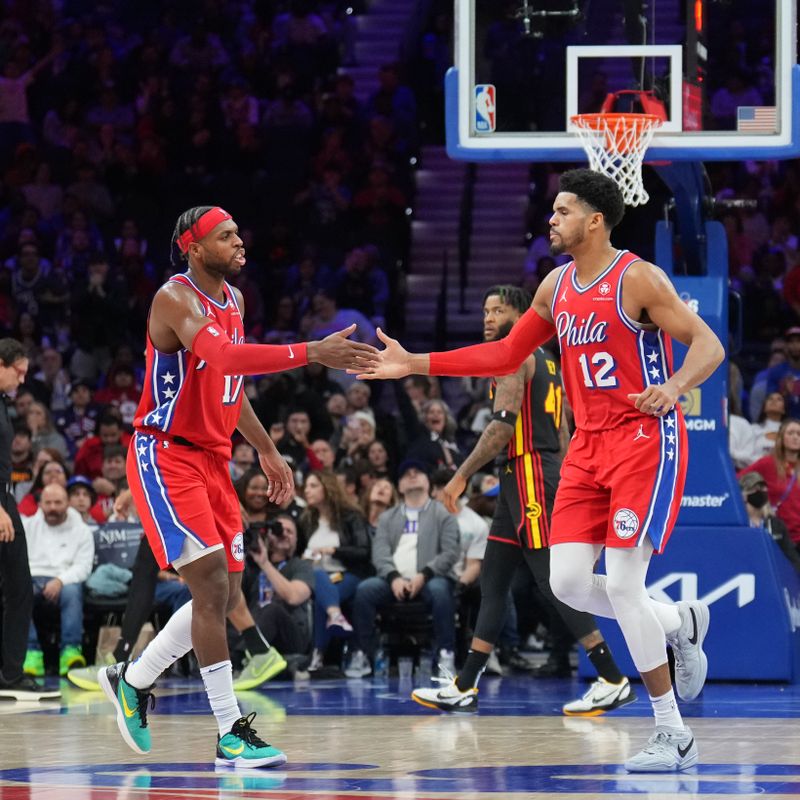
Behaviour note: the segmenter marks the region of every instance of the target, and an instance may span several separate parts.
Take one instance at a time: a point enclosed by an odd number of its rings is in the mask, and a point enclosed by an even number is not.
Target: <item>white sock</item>
[[[656,698],[650,697],[655,716],[655,723],[657,727],[667,727],[679,730],[683,730],[685,727],[675,699],[674,691],[671,688],[668,693]]]
[[[192,603],[188,602],[177,610],[170,618],[165,626],[143,651],[142,655],[129,666],[125,675],[125,681],[136,688],[143,689],[151,686],[162,672],[184,655],[192,648],[191,634],[192,616]]]
[[[200,673],[204,683],[211,709],[217,721],[220,737],[230,732],[233,725],[242,716],[234,693],[232,675],[232,665],[230,659],[200,668]]]

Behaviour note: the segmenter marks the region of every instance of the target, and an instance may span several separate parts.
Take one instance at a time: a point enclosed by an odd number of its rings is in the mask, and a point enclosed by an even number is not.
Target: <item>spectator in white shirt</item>
[[[28,548],[28,555],[33,584],[35,606],[42,603],[56,605],[60,608],[61,626],[61,654],[58,672],[63,675],[74,666],[85,666],[86,662],[80,650],[83,634],[83,585],[93,568],[94,552],[94,538],[91,530],[83,521],[79,513],[69,506],[67,491],[61,484],[53,483],[43,488],[37,513],[23,520]],[[23,671],[41,676],[44,672],[43,654],[33,622],[30,627],[28,651]]]

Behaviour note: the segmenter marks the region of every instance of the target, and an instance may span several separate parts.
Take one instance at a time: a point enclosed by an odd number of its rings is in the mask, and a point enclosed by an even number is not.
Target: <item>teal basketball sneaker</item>
[[[137,753],[146,754],[151,750],[151,737],[147,719],[148,704],[152,710],[155,705],[155,698],[151,691],[152,687],[142,690],[136,688],[127,683],[124,678],[129,662],[122,662],[102,668],[98,672],[98,684],[115,707],[118,727],[126,743]]]
[[[271,746],[258,737],[252,723],[256,715],[254,711],[247,716],[241,718],[234,723],[230,732],[218,738],[215,765],[220,766],[232,766],[244,768],[270,767],[282,765],[287,761],[286,755],[281,751]]]

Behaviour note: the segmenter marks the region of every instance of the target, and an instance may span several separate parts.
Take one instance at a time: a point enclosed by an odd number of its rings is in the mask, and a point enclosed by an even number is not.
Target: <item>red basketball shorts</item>
[[[181,556],[187,538],[197,551],[222,545],[226,552],[230,572],[243,571],[244,551],[241,514],[238,499],[231,482],[227,460],[217,454],[159,439],[152,435],[137,432],[131,440],[127,460],[127,478],[144,530],[157,561],[162,569]]]
[[[688,452],[686,431],[682,413],[674,410],[662,418],[644,416],[609,430],[596,432],[576,431],[561,469],[561,480],[557,491],[551,524],[550,543],[577,542],[600,544],[610,547],[639,547],[647,536],[656,552],[662,552],[671,533],[679,510],[685,482]]]

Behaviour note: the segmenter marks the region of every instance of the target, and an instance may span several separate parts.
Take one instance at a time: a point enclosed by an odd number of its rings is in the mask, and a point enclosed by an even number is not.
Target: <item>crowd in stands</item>
[[[61,604],[61,673],[81,660],[80,587],[92,570],[92,528],[120,519],[135,521],[131,504],[114,505],[126,494],[125,455],[143,377],[143,345],[147,311],[154,292],[173,272],[167,252],[175,217],[186,208],[208,201],[230,208],[247,247],[248,267],[235,282],[245,296],[247,335],[252,342],[283,343],[319,338],[354,323],[361,341],[374,342],[377,324],[398,331],[414,184],[411,163],[421,141],[441,135],[441,73],[449,57],[450,13],[436,4],[409,69],[391,61],[381,67],[379,89],[362,105],[346,68],[353,60],[352,3],[326,0],[186,4],[180,0],[90,4],[66,0],[60,3],[7,4],[0,35],[0,334],[23,341],[31,358],[30,377],[14,398],[13,485],[31,545],[32,575],[57,576],[58,586],[37,583],[37,597]],[[440,383],[420,376],[389,384],[366,384],[314,364],[295,371],[245,380],[246,395],[296,475],[296,496],[279,509],[270,504],[256,454],[245,441],[234,440],[229,470],[239,498],[248,550],[244,592],[258,625],[281,652],[307,654],[314,669],[323,668],[335,642],[350,641],[349,674],[369,675],[377,648],[376,619],[389,603],[422,601],[433,613],[433,643],[441,663],[451,663],[458,648],[455,609],[463,623],[477,601],[477,582],[498,483],[491,473],[475,475],[461,516],[451,517],[435,497],[485,426],[490,406],[486,381]],[[782,519],[789,533],[773,532],[788,554],[800,540],[800,296],[800,174],[796,163],[749,163],[711,167],[720,198],[736,195],[757,201],[752,209],[728,211],[731,286],[743,296],[746,350],[740,360],[741,389],[730,406],[746,426],[733,455],[737,467],[758,477],[743,482],[746,499],[765,483],[769,504],[749,504],[752,520]],[[555,169],[538,166],[531,203],[531,250],[522,281],[531,289],[557,264],[544,245],[542,225],[555,188]],[[519,627],[511,592],[500,660],[525,669],[519,643],[545,626],[549,615],[526,600]],[[162,598],[175,607],[189,597],[175,573],[164,573]],[[41,675],[36,634],[32,629],[27,670]],[[72,542],[50,563],[48,537]],[[513,594],[529,597],[522,575]],[[233,653],[246,649],[231,632]]]

